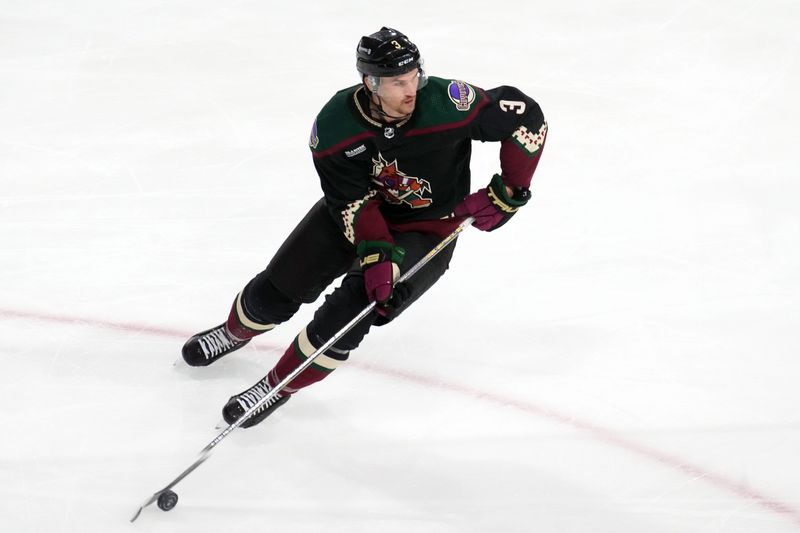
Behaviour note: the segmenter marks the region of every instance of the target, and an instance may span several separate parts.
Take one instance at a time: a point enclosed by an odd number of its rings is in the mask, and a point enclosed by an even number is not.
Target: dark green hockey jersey
[[[471,140],[500,142],[500,166],[504,183],[511,187],[529,187],[546,139],[547,125],[539,105],[516,88],[507,86],[484,90],[461,81],[430,77],[426,86],[417,92],[415,111],[405,120],[387,125],[375,119],[369,114],[369,95],[361,84],[338,92],[321,110],[313,126],[309,144],[329,210],[349,240],[356,244],[363,240],[394,242],[390,231],[424,231],[446,235],[459,221],[450,216],[454,208],[470,191]]]

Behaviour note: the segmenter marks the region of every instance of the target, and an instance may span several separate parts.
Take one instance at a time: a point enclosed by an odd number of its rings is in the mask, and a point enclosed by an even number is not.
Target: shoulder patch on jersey
[[[352,107],[352,98],[358,86],[353,86],[336,93],[322,109],[317,116],[313,126],[309,140],[309,145],[316,158],[322,154],[329,154],[337,150],[331,150],[335,147],[342,149],[345,145],[357,142],[357,138],[364,135],[367,130],[355,116]]]
[[[449,78],[441,78],[429,75],[427,86],[418,92],[417,107],[413,118],[412,129],[405,132],[406,136],[420,135],[467,127],[476,116],[480,109],[484,107],[489,101],[481,88]],[[462,92],[464,100],[464,110],[459,110]],[[457,84],[462,84],[462,88],[460,93]],[[451,88],[455,92],[451,94]]]
[[[448,95],[450,99],[455,105],[458,111],[469,111],[476,98],[476,92],[470,85],[462,81],[456,80],[452,80],[448,86]]]
[[[316,119],[313,123],[309,139],[309,145],[312,149],[316,148],[319,144],[319,138],[317,134],[317,123]]]

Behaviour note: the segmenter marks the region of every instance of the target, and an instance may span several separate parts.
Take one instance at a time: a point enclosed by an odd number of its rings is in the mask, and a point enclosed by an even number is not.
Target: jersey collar
[[[362,104],[362,98],[365,102],[368,101],[368,97],[362,84],[353,92],[353,101],[356,109],[365,121],[375,127],[383,129],[388,128],[397,128],[401,127],[409,121],[413,116],[413,114],[407,118],[397,123],[387,124],[382,123],[372,118],[369,112],[365,110]]]

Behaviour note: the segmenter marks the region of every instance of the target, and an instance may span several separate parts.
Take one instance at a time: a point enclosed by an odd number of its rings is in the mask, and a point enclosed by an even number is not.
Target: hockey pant
[[[333,292],[327,295],[311,321],[298,335],[269,374],[269,381],[273,386],[283,379],[368,305],[363,275],[358,264],[354,245],[347,240],[329,213],[323,198],[316,203],[284,242],[265,270],[250,281],[236,298],[227,325],[232,334],[242,339],[253,337],[292,317],[302,304],[314,302],[333,281],[344,274],[342,282]],[[373,325],[381,326],[393,320],[435,283],[448,268],[454,249],[454,242],[436,256],[405,283],[409,289],[409,295],[400,305],[389,311],[385,317],[371,313],[339,340],[290,383],[283,391],[290,393],[323,379],[349,356],[349,352],[357,347]],[[442,240],[439,236],[414,232],[393,234],[396,243],[405,249],[405,259],[400,267],[401,273],[410,268]]]

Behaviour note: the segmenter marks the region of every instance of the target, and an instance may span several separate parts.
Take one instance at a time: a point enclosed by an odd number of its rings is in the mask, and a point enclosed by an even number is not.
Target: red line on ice
[[[184,331],[170,329],[153,326],[139,325],[134,325],[129,323],[96,319],[80,318],[61,315],[39,313],[0,308],[0,316],[10,318],[18,318],[40,320],[82,326],[99,327],[119,330],[131,332],[139,332],[158,336],[171,337],[188,337]]]
[[[453,392],[500,405],[512,407],[528,413],[543,417],[591,434],[598,440],[624,449],[682,472],[693,478],[701,479],[719,488],[749,500],[768,510],[780,514],[800,526],[800,511],[781,501],[768,497],[749,487],[677,457],[626,438],[610,429],[603,428],[558,411],[508,397],[455,383],[443,381],[407,371],[382,367],[367,363],[348,363],[348,365],[432,388]]]
[[[362,370],[379,374],[434,389],[456,393],[476,399],[514,408],[524,412],[543,417],[588,433],[604,443],[611,444],[681,472],[693,478],[701,479],[718,488],[737,495],[758,505],[767,510],[785,517],[800,526],[800,511],[783,502],[766,496],[747,486],[677,457],[626,438],[612,430],[598,426],[552,409],[452,382],[448,382],[407,371],[385,367],[369,363],[361,363],[350,361],[348,365]],[[0,317],[15,319],[29,319],[81,326],[98,327],[173,338],[187,338],[192,334],[183,331],[160,327],[97,319],[84,318],[0,308]]]

